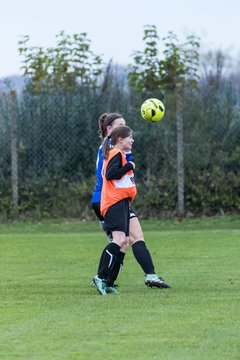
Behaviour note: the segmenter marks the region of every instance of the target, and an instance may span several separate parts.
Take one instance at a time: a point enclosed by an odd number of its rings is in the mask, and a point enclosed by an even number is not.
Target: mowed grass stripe
[[[1,276],[0,359],[87,359],[189,359],[239,359],[239,294],[240,276],[239,261],[240,239],[238,230],[224,229],[205,229],[202,221],[202,230],[145,231],[146,241],[153,257],[157,272],[173,286],[171,290],[148,289],[144,284],[144,275],[129,249],[123,269],[118,280],[120,295],[101,297],[94,288],[90,287],[91,276],[95,274],[100,253],[106,242],[104,234],[100,230],[80,233],[68,231],[47,232],[47,224],[44,233],[30,231],[22,234],[5,234],[0,236],[0,262]]]

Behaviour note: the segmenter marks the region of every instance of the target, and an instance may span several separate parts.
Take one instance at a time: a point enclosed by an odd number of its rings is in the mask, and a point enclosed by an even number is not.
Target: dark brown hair
[[[107,126],[112,125],[112,124],[116,119],[121,118],[122,118],[122,115],[118,113],[105,113],[100,116],[98,121],[99,129],[99,136],[104,140],[107,135]]]
[[[110,138],[106,137],[103,144],[103,155],[104,159],[107,159],[112,145],[115,146],[119,138],[126,138],[132,134],[133,133],[131,129],[127,126],[120,126],[116,128],[111,132],[111,145],[109,144],[109,139]]]

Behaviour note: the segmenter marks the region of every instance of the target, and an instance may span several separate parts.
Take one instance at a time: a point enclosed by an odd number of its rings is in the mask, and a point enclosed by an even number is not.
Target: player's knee
[[[131,245],[135,242],[139,240],[143,240],[143,234],[141,226],[139,221],[137,217],[135,217],[130,220],[130,243]]]
[[[124,242],[123,243],[121,247],[121,251],[125,253],[126,252],[129,245],[129,237],[126,237]]]
[[[129,246],[128,245],[129,241],[128,242],[128,237],[125,236],[125,234],[120,234],[122,235],[118,234],[118,235],[113,234],[113,241],[118,244],[121,248]]]

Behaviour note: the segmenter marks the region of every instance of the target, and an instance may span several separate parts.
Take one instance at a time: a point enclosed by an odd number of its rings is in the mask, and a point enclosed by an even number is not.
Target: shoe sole
[[[162,289],[172,288],[170,287],[172,286],[165,284],[161,283],[152,281],[146,281],[145,284],[147,287],[156,287]]]

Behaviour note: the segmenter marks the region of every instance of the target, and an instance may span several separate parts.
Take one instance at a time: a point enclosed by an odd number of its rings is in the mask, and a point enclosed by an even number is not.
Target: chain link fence
[[[14,91],[0,93],[0,149],[1,153],[0,164],[0,218],[5,220],[15,216],[35,218],[50,217],[71,217],[85,219],[94,218],[91,208],[91,197],[94,185],[96,153],[100,142],[98,135],[98,118],[104,111],[118,111],[124,116],[128,124],[135,131],[134,158],[136,165],[136,176],[139,194],[135,204],[139,215],[144,218],[156,218],[176,215],[177,193],[177,172],[176,155],[177,151],[176,134],[176,117],[172,97],[166,97],[166,115],[160,123],[150,124],[141,119],[139,108],[141,97],[132,101],[129,93],[111,99],[107,96],[100,96],[93,92],[83,91],[73,95],[32,95],[25,93],[18,95]],[[236,102],[230,109],[226,107],[228,103],[214,107],[206,105],[203,95],[188,94],[183,98],[184,142],[184,184],[185,214],[190,216],[231,212],[240,212],[240,116]]]

